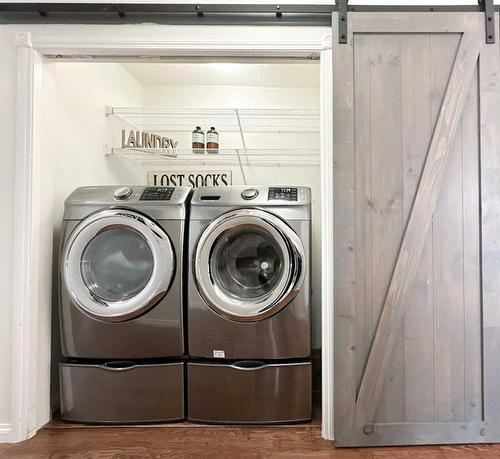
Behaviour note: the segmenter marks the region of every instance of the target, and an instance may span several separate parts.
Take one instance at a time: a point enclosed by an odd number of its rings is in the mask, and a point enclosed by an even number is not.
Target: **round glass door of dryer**
[[[297,294],[303,282],[305,257],[303,245],[294,231],[283,221],[270,213],[255,209],[241,209],[227,213],[215,220],[205,229],[198,242],[194,263],[195,278],[200,294],[211,309],[218,314],[231,320],[245,322],[257,321],[274,315],[287,305]]]
[[[153,253],[146,239],[139,233],[134,230],[122,228],[107,228],[93,238],[85,248],[80,262],[83,281],[89,290],[95,295],[103,300],[111,302],[124,301],[135,296],[147,286],[153,272],[154,260]]]
[[[84,220],[74,229],[65,245],[62,261],[62,272],[65,285],[75,304],[86,314],[102,320],[116,322],[128,320],[145,312],[155,305],[167,292],[171,282],[175,268],[175,259],[171,242],[166,233],[153,220],[133,211],[115,209],[102,211]]]

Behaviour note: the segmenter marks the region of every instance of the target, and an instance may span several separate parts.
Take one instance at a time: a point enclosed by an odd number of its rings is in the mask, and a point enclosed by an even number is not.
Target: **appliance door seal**
[[[87,217],[74,229],[64,247],[61,269],[63,280],[72,299],[82,312],[96,319],[112,322],[122,322],[139,316],[154,306],[167,292],[172,282],[175,270],[175,257],[171,241],[165,231],[154,221],[139,213],[128,209],[107,209]]]

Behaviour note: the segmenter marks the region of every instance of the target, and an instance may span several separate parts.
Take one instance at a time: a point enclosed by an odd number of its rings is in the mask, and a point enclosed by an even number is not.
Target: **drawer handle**
[[[123,360],[119,361],[113,361],[104,363],[103,367],[106,369],[114,371],[126,370],[135,367],[135,363],[131,361]]]
[[[240,361],[234,362],[232,366],[237,368],[240,369],[249,370],[261,368],[265,366],[265,363],[261,361],[255,360],[244,360]]]

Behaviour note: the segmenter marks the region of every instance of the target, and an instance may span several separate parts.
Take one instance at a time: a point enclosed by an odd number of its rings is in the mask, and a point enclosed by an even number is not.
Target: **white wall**
[[[198,39],[203,40],[208,36],[217,40],[237,40],[255,36],[255,28],[243,27],[192,27],[147,25],[125,26],[43,25],[0,25],[0,32],[0,119],[0,137],[2,144],[0,151],[1,166],[0,171],[0,208],[4,222],[12,222],[16,205],[14,194],[14,164],[16,156],[15,141],[16,112],[17,64],[17,49],[15,45],[15,38],[18,33],[50,34],[56,44],[62,35],[91,41],[95,37],[100,37],[110,41],[134,37],[140,42],[146,37],[152,37],[156,40],[167,39],[183,40]],[[11,430],[15,420],[12,417],[11,397],[13,391],[12,382],[12,310],[17,306],[12,303],[12,272],[15,256],[12,249],[14,236],[12,224],[2,224],[0,228],[0,309],[2,316],[0,323],[0,442],[24,439],[33,434],[46,419],[44,414],[36,419],[26,432],[24,428]],[[330,32],[329,28],[288,27],[262,27],[258,29],[260,39],[265,41],[266,37],[283,38],[300,36],[305,41],[310,40],[319,41]],[[48,399],[48,381],[39,381],[38,398]],[[45,345],[39,354],[40,366],[47,369],[50,356],[45,354]],[[37,412],[45,403],[35,396],[31,398],[37,400],[30,410]],[[52,196],[47,196],[44,200],[45,211],[54,205]],[[67,146],[53,143],[51,148],[64,150]],[[50,309],[50,305],[46,304],[47,311],[41,311],[40,317],[44,318]]]
[[[43,148],[47,158],[53,158],[56,179],[53,192],[54,212],[54,223],[58,225],[62,216],[64,198],[76,187],[87,185],[114,184],[135,179],[135,175],[125,161],[115,162],[115,158],[106,158],[104,154],[104,145],[110,142],[112,135],[126,125],[116,117],[110,118],[105,116],[106,106],[122,105],[129,106],[143,106],[143,87],[118,63],[59,63],[48,60],[45,66],[43,90],[44,94],[43,123],[42,128],[45,134]]]
[[[226,86],[224,84],[221,75],[221,84],[208,86],[185,86],[181,85],[171,86],[145,86],[144,103],[146,107],[213,108],[248,108],[271,109],[275,108],[294,109],[319,109],[319,81],[311,83],[311,88]],[[303,64],[306,65],[319,65],[319,61],[317,64]],[[298,71],[293,66],[291,71]],[[168,71],[168,66],[165,66],[165,71]]]

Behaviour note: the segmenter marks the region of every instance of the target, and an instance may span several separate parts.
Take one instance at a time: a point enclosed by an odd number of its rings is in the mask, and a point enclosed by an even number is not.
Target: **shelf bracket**
[[[478,0],[480,6],[484,7],[485,19],[485,28],[486,44],[495,44],[495,17],[494,4],[494,0]]]
[[[245,152],[245,156],[247,164],[248,164],[248,154],[243,131],[240,117],[239,110],[238,109],[234,109],[238,124],[243,147]],[[236,150],[236,151],[242,177],[245,185],[247,185],[247,182],[243,167],[241,162],[241,158],[239,149]]]
[[[337,0],[338,16],[338,40],[339,44],[347,44],[348,27],[347,24],[348,0]]]

